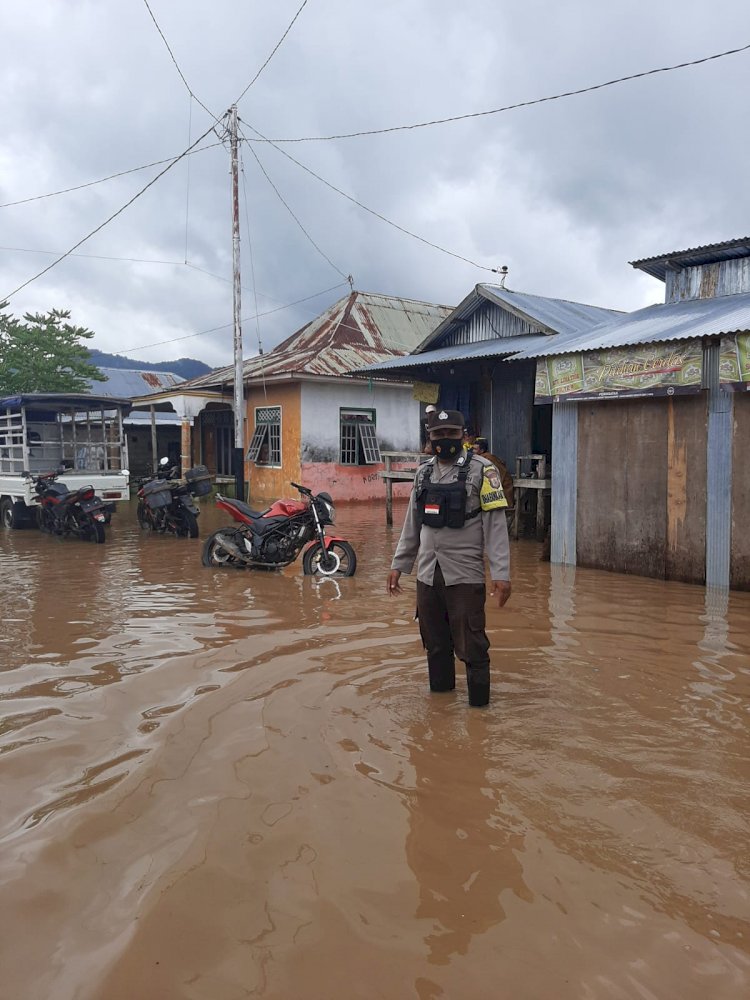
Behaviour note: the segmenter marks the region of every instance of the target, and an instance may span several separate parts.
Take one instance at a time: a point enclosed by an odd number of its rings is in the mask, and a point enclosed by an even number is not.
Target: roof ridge
[[[547,301],[563,302],[574,306],[579,305],[594,309],[599,309],[610,312],[624,313],[624,310],[613,309],[609,307],[596,305],[592,303],[583,302],[579,300],[572,300],[555,296],[548,296],[530,292],[525,292],[515,289],[506,288],[484,281],[481,285],[512,294],[517,294],[540,299]]]

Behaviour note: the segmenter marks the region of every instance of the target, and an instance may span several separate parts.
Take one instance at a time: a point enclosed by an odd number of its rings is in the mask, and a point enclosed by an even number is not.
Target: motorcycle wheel
[[[91,518],[86,535],[88,540],[92,541],[98,544],[104,543],[106,539],[105,528],[104,524]]]
[[[137,518],[140,528],[143,530],[149,531],[153,529],[151,518],[144,502],[143,501],[139,501],[137,509]]]
[[[37,517],[37,526],[40,531],[47,533],[52,533],[53,529],[52,524],[52,516],[43,506],[39,506],[36,511]]]
[[[325,551],[318,542],[309,547],[303,555],[303,572],[307,575],[334,576],[350,577],[355,574],[357,563],[356,553],[351,545],[344,541],[333,541]],[[336,558],[331,558],[332,554]]]
[[[175,534],[179,537],[197,538],[199,535],[199,529],[196,515],[189,510],[183,508],[174,519],[175,529]]]
[[[205,542],[202,553],[202,562],[204,566],[212,568],[228,567],[241,568],[245,565],[224,548],[216,536],[220,534],[231,537],[238,545],[243,545],[241,533],[229,528],[225,528],[213,533]]]

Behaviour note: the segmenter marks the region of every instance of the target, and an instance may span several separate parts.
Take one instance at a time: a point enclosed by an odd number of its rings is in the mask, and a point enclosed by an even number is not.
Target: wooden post
[[[158,466],[159,458],[157,453],[158,449],[157,436],[157,428],[156,421],[155,408],[152,404],[150,407],[151,425],[152,460],[153,473],[158,473]]]
[[[393,525],[393,488],[392,481],[388,475],[386,478],[386,522],[389,527]],[[392,467],[392,460],[390,455],[385,455],[385,470],[386,474],[390,474]]]
[[[541,488],[536,491],[537,495],[536,528],[536,535],[537,541],[543,541],[545,536],[546,505],[547,501],[546,496],[547,491]]]
[[[183,416],[181,426],[181,476],[191,467],[192,438],[192,423],[189,417]]]

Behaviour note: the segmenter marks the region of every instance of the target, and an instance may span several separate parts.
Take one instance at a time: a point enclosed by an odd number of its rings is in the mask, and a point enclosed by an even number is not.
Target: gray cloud
[[[737,119],[750,55],[738,56],[544,105],[413,132],[288,147],[289,152],[348,193],[423,237],[490,266],[508,264],[511,287],[627,309],[660,299],[661,286],[627,267],[628,259],[744,234],[748,205],[744,175],[747,141]],[[635,0],[625,7],[588,0],[515,4],[404,0],[310,0],[282,47],[239,107],[242,121],[273,137],[387,126],[513,103],[704,55],[750,41],[750,10],[742,0],[712,6],[693,0],[656,4]],[[143,4],[122,0],[101,4],[79,0],[39,0],[34,5],[10,0],[3,5],[5,59],[0,67],[0,202],[83,182],[179,152],[188,145],[189,97]],[[66,261],[12,299],[12,310],[70,307],[75,320],[96,330],[96,347],[123,352],[231,323],[231,275],[228,154],[222,146],[191,157],[189,198],[187,164],[180,163],[114,222],[80,249],[82,253],[164,260],[173,264],[140,264],[77,257]],[[255,147],[273,181],[318,245],[362,289],[451,303],[460,300],[476,282],[492,276],[399,234],[327,189],[266,145]],[[153,1],[151,5],[192,89],[218,114],[245,88],[299,6],[298,0],[262,5]],[[304,238],[246,150],[243,155],[251,232],[243,208],[243,316],[255,313],[250,267],[251,245],[261,312],[327,288],[341,279]],[[71,194],[0,210],[3,246],[64,251],[129,199],[159,167]],[[219,365],[231,359],[231,328],[137,353],[153,361],[191,355]],[[259,320],[263,345],[270,348],[344,292],[345,288]],[[0,296],[49,263],[51,257],[0,250]],[[204,110],[192,104],[193,140],[211,124]],[[247,354],[258,348],[255,320],[243,328]],[[188,261],[220,278],[184,266],[187,205]]]

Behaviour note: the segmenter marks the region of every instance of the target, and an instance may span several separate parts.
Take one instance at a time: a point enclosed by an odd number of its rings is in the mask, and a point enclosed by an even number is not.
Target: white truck
[[[24,393],[0,398],[0,520],[6,529],[36,526],[36,508],[35,477],[41,474],[60,470],[59,480],[72,491],[84,486],[93,485],[96,494],[108,503],[130,499],[126,438],[123,428],[123,416],[130,408],[130,400],[77,394],[45,393]]]

